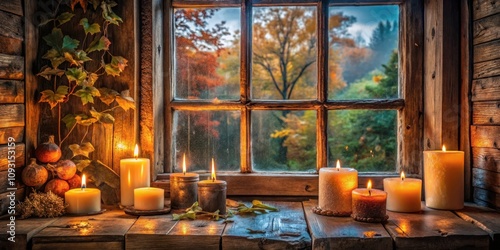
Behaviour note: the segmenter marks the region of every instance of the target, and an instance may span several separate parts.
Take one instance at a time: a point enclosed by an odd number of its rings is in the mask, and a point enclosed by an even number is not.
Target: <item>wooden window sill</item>
[[[3,249],[45,249],[49,248],[58,249],[98,249],[259,249],[357,249],[361,248],[380,249],[444,249],[461,249],[465,248],[484,249],[500,249],[500,212],[490,209],[469,204],[462,210],[452,212],[425,208],[422,212],[412,214],[388,212],[390,218],[386,224],[357,222],[348,217],[327,217],[314,214],[311,209],[317,202],[313,200],[302,202],[267,202],[281,208],[280,212],[254,216],[235,216],[232,223],[225,224],[221,221],[196,220],[192,221],[171,221],[171,215],[145,216],[137,217],[124,214],[122,210],[111,210],[99,215],[80,217],[63,217],[51,219],[38,219],[16,220],[16,243],[7,242],[7,230],[0,231],[0,241]],[[90,223],[90,228],[77,228],[86,223]],[[6,229],[6,221],[2,221],[2,229]],[[259,231],[250,234],[247,228]]]

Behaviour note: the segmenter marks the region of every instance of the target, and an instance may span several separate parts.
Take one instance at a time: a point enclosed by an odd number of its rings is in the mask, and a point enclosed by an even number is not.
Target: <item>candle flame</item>
[[[404,181],[405,179],[405,175],[403,170],[401,173],[401,180]]]
[[[372,184],[371,180],[369,180],[367,186],[368,191],[370,196],[371,196],[371,192]]]
[[[185,176],[186,172],[186,156],[184,152],[183,157],[183,162],[182,167],[183,173]]]
[[[212,162],[211,177],[212,181],[215,181],[216,180],[215,167],[214,160],[212,157]]]
[[[134,157],[137,158],[138,158],[139,153],[139,149],[137,143],[135,146],[134,153]]]
[[[445,145],[443,145],[442,150],[444,152],[446,152],[446,149]]]
[[[84,189],[86,188],[86,177],[84,173],[82,176],[81,184],[81,188]]]
[[[340,166],[340,161],[338,160],[337,159],[336,166],[337,171],[340,171],[341,165]]]

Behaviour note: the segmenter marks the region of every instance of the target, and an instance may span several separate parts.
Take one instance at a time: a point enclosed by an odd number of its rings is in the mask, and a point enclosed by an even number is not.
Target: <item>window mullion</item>
[[[318,47],[318,57],[317,61],[318,73],[318,82],[317,86],[318,100],[321,103],[326,103],[328,92],[328,0],[322,0],[318,6]],[[317,149],[317,164],[316,168],[319,172],[320,168],[327,166],[327,127],[328,121],[327,114],[328,110],[323,106],[317,110]]]
[[[247,107],[246,104],[250,102],[250,98],[251,62],[252,28],[251,29],[252,22],[252,8],[250,0],[246,0],[242,2],[241,19],[241,60],[240,91],[240,98],[241,102],[244,106],[241,111],[240,148],[241,172],[247,173],[252,171],[251,164],[251,148],[250,141],[251,135],[250,126],[251,122],[250,111]]]

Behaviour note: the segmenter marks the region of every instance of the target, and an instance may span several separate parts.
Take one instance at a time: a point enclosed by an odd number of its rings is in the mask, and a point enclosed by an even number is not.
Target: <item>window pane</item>
[[[316,111],[311,110],[305,111],[291,111],[287,110],[273,111],[259,111],[251,112],[251,127],[252,153],[253,169],[259,171],[305,171],[314,172],[316,168]]]
[[[175,58],[174,62],[175,72],[175,99],[212,99],[217,98],[221,100],[238,100],[240,95],[240,26],[240,8],[209,8],[205,9],[177,8],[174,13],[175,23]]]
[[[334,100],[357,99],[385,99],[398,97],[398,49],[399,27],[399,9],[397,5],[385,5],[383,6],[350,6],[340,7],[334,6],[329,8],[329,95],[329,99]]]
[[[215,158],[216,168],[219,172],[223,170],[230,171],[239,171],[240,167],[240,111],[175,111],[174,116],[173,129],[173,133],[175,161],[173,164],[174,168],[174,172],[182,172],[182,157],[184,153],[186,154],[188,171],[209,171],[211,164],[211,158]]]
[[[397,110],[333,110],[328,112],[328,162],[329,166],[334,166],[336,160],[339,159],[344,167],[352,167],[362,172],[367,171],[395,171],[397,156],[396,122]]]
[[[316,7],[292,6],[294,7],[257,7],[253,8],[252,72],[251,93],[253,99],[281,100],[316,99],[317,77],[316,61],[317,57],[316,14]]]

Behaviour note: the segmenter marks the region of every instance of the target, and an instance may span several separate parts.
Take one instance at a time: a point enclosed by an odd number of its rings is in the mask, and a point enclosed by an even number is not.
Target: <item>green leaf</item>
[[[67,12],[65,12],[61,14],[56,18],[59,23],[59,25],[61,25],[71,20],[71,19],[74,15],[74,14]]]
[[[60,76],[64,75],[64,70],[58,69],[54,69],[48,66],[44,66],[41,71],[41,72],[37,74],[37,76],[41,76],[50,81],[52,77],[53,76],[57,76],[62,77]]]
[[[121,92],[121,94],[116,96],[116,100],[119,106],[125,110],[126,111],[128,111],[130,109],[136,110],[135,109],[135,101],[131,98],[129,94],[129,90],[125,90]]]
[[[88,57],[86,52],[82,50],[77,50],[74,54],[74,56],[80,63],[88,61],[89,61],[93,60],[89,57]]]
[[[76,85],[82,85],[82,83],[86,80],[87,76],[87,73],[82,70],[82,68],[68,68],[65,74],[70,82],[74,81],[78,84]]]
[[[56,94],[63,95],[67,95],[68,93],[69,87],[64,85],[62,85],[58,87],[56,91]]]
[[[94,151],[95,149],[91,143],[90,142],[86,142],[80,145],[76,144],[71,144],[69,147],[70,149],[73,153],[73,157],[80,155],[84,156],[88,158],[90,153]]]
[[[50,60],[53,68],[58,68],[59,65],[63,63],[66,59],[55,49],[51,49],[46,52],[46,54],[41,58]]]
[[[100,4],[100,0],[90,0],[90,2],[93,6],[95,11],[99,6]]]
[[[66,86],[59,86],[55,93],[51,90],[45,90],[41,92],[42,96],[39,102],[46,102],[50,104],[51,110],[53,108],[59,103],[63,102],[68,92],[68,87]]]
[[[258,200],[253,200],[252,203],[252,208],[258,208],[265,209],[270,211],[275,212],[279,211],[279,209],[275,207],[265,204]]]
[[[66,128],[71,129],[76,123],[75,115],[71,114],[67,114],[66,116],[61,119],[65,124],[66,126]]]
[[[129,61],[124,58],[120,56],[113,56],[111,62],[111,63],[105,65],[105,70],[108,75],[117,76],[119,76],[122,71],[123,73],[123,71],[127,65],[128,62]]]
[[[112,11],[112,7],[116,6],[117,5],[115,2],[111,1],[103,1],[101,2],[102,14],[103,18],[108,22],[117,25],[119,25],[119,22],[123,22],[121,18]]]
[[[79,44],[79,40],[73,39],[70,37],[66,35],[65,37],[64,35],[63,41],[62,48],[64,51],[68,51],[72,52],[73,51],[77,48]]]
[[[114,123],[115,119],[114,118],[111,114],[103,112],[100,112],[96,111],[92,106],[92,109],[90,111],[92,117],[96,118],[99,122],[103,123],[110,124]]]
[[[80,97],[83,104],[84,105],[86,105],[88,103],[94,103],[94,101],[93,97],[100,96],[100,93],[97,88],[96,88],[92,86],[86,86],[81,89],[75,92],[74,95]]]
[[[172,214],[173,218],[173,220],[179,220],[188,219],[192,220],[196,219],[196,213],[193,211],[189,211],[189,212],[181,214]]]
[[[74,160],[75,163],[78,171],[81,172],[88,166],[91,164],[91,160],[85,159],[83,160]]]
[[[89,46],[86,51],[90,54],[91,52],[95,51],[108,50],[111,43],[109,39],[107,37],[103,36],[99,37],[96,37],[89,45]]]
[[[106,88],[99,88],[99,91],[101,95],[100,98],[101,101],[107,105],[110,105],[116,98],[119,94],[118,92],[112,89]]]
[[[55,49],[59,51],[62,49],[63,41],[63,34],[60,28],[53,28],[51,33],[43,37],[44,40],[47,44],[48,45]]]
[[[82,18],[79,23],[84,29],[85,34],[91,33],[89,34],[93,35],[100,32],[100,25],[96,23],[94,23],[90,25],[87,18]]]
[[[97,119],[93,117],[88,117],[88,115],[84,114],[79,114],[75,116],[76,123],[83,126],[89,126],[97,122]]]

